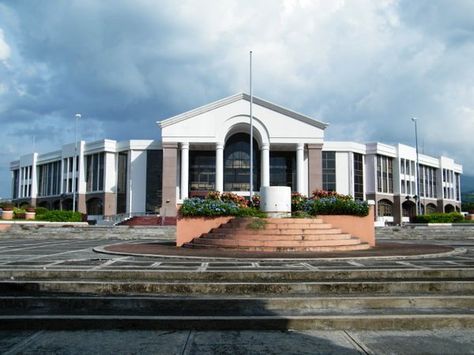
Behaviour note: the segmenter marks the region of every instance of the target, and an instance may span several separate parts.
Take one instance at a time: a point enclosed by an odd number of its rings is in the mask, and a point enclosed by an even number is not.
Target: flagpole
[[[253,187],[253,117],[252,108],[253,104],[252,83],[252,51],[249,52],[250,60],[250,188],[249,199],[250,203],[252,201]]]

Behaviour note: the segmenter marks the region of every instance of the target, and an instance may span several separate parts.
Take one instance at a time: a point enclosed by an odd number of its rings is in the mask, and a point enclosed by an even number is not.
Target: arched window
[[[412,217],[416,216],[416,205],[414,202],[410,201],[404,201],[402,205],[402,213],[403,217]]]
[[[378,201],[378,215],[379,217],[388,216],[393,216],[393,205],[391,201],[385,199]]]
[[[448,213],[454,212],[455,210],[454,206],[450,204],[449,204],[445,206],[445,212]]]
[[[230,137],[226,143],[224,151],[224,191],[249,191],[250,185],[250,178],[249,174],[250,166],[250,138],[249,134],[243,133],[237,133]],[[258,145],[254,138],[253,145],[253,191],[259,191],[260,187],[260,157]]]
[[[436,209],[436,205],[432,203],[428,203],[430,204],[427,204],[426,209],[426,213],[429,214],[435,213],[437,208]]]

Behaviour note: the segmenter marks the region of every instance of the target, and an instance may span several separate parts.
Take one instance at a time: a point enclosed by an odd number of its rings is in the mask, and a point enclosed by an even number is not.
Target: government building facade
[[[12,198],[15,203],[28,203],[53,209],[72,209],[74,189],[77,210],[99,219],[104,216],[152,214],[159,213],[163,216],[176,216],[179,204],[188,197],[204,196],[210,191],[232,192],[248,196],[250,187],[250,97],[246,94],[237,94],[159,122],[162,134],[160,140],[142,140],[116,141],[106,139],[94,142],[77,142],[65,145],[59,150],[44,154],[33,153],[22,156],[10,165],[12,176]],[[416,214],[416,204],[419,197],[420,213],[460,211],[461,196],[460,181],[462,166],[449,157],[435,157],[419,154],[417,167],[416,148],[400,144],[393,146],[380,143],[331,142],[323,140],[327,124],[258,98],[253,97],[253,189],[257,194],[261,186],[290,186],[293,192],[309,195],[316,189],[333,190],[360,200],[374,200],[376,204],[376,217],[378,221],[399,224]]]

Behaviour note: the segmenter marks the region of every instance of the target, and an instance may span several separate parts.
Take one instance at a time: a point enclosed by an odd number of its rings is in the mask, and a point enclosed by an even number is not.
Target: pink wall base
[[[6,231],[10,229],[11,228],[11,224],[2,224],[4,223],[0,224],[0,232]]]
[[[322,219],[326,223],[332,224],[333,227],[340,229],[343,233],[347,233],[353,236],[358,238],[362,241],[367,243],[371,246],[375,246],[375,238],[374,215],[374,206],[369,206],[369,215],[365,217],[352,216],[342,215],[322,215],[316,216]]]

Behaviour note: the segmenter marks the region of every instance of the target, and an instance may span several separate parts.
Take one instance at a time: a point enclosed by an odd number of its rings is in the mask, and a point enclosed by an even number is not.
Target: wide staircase
[[[206,271],[70,270],[0,270],[0,329],[244,329],[362,329],[371,330],[394,329],[431,329],[445,327],[474,327],[474,269],[465,268],[431,269],[357,269],[317,270],[309,271],[279,271],[221,270]]]
[[[360,241],[360,239],[343,232],[330,224],[324,223],[322,219],[270,218],[262,219],[238,218],[220,226],[184,245],[189,248],[220,248],[253,251],[278,252],[304,252],[308,251],[319,252],[347,251],[369,249],[369,244]]]

